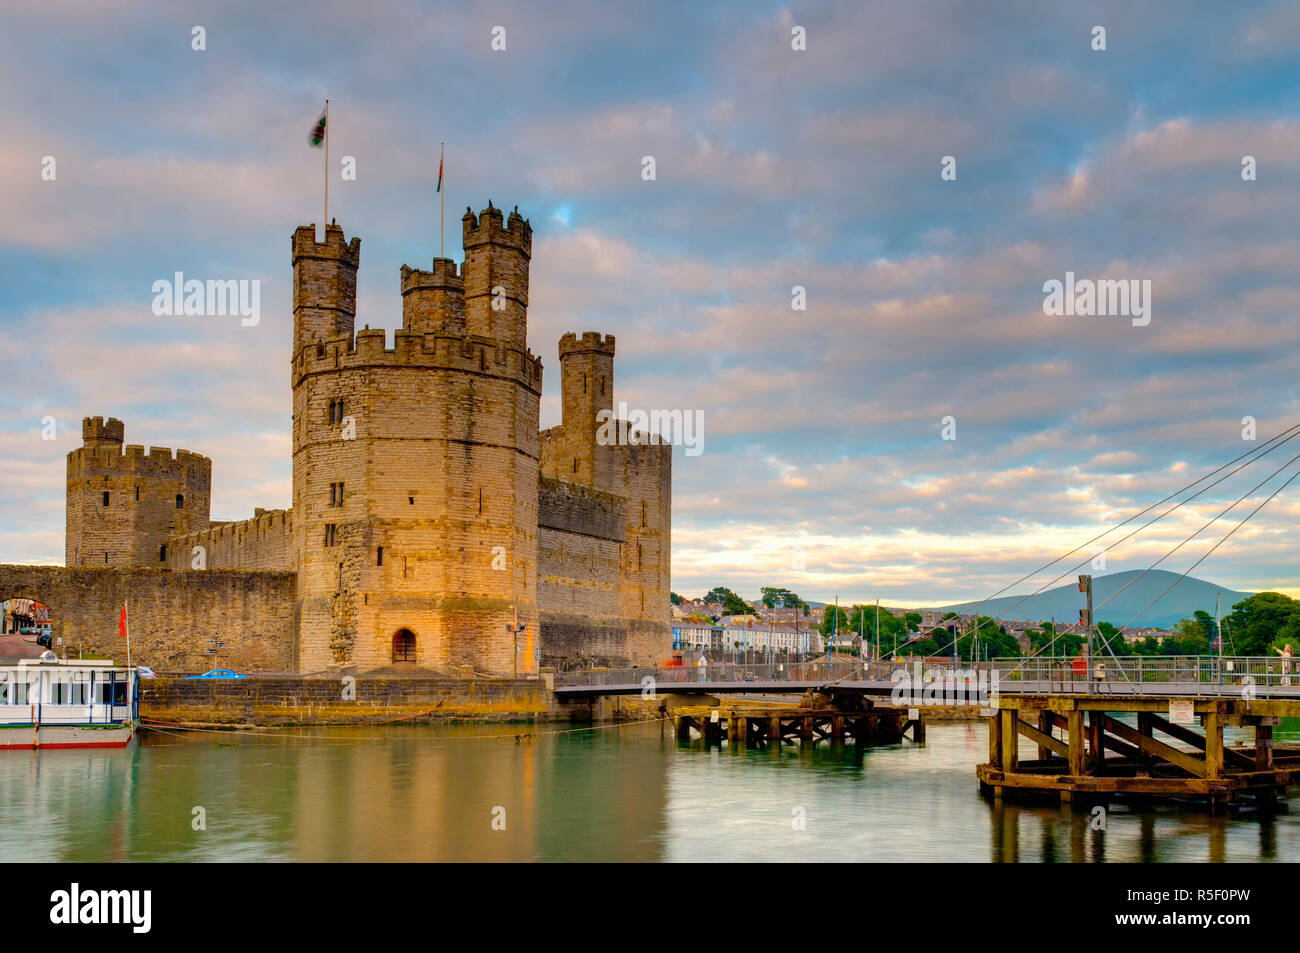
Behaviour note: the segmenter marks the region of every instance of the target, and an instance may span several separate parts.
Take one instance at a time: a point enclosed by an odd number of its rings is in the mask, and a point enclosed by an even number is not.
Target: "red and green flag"
[[[436,189],[436,193],[440,193],[443,179],[443,162],[445,155],[445,145],[440,156],[440,162],[437,186]]]
[[[327,120],[327,106],[326,109],[322,114],[309,136],[309,144],[313,147],[321,147],[325,139]]]

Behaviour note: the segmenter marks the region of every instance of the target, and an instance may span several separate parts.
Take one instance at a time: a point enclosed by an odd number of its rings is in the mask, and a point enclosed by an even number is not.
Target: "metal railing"
[[[656,692],[675,684],[705,683],[734,685],[739,692],[748,683],[805,683],[817,687],[836,684],[892,683],[905,672],[912,685],[952,676],[954,670],[975,681],[982,673],[991,683],[995,678],[1000,690],[1057,693],[1115,693],[1168,690],[1196,694],[1251,694],[1272,692],[1300,694],[1300,658],[1177,656],[1106,656],[1088,660],[1057,657],[1004,658],[985,662],[956,662],[950,658],[908,659],[862,662],[849,660],[767,664],[723,663],[619,669],[601,669],[556,673],[555,687],[603,687],[645,685],[652,678]]]

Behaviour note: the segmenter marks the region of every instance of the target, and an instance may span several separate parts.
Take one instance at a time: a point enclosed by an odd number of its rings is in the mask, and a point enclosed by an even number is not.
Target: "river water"
[[[996,805],[979,797],[973,767],[987,756],[986,727],[982,723],[930,724],[927,743],[877,747],[861,753],[853,746],[733,751],[677,742],[656,723],[583,731],[507,726],[293,729],[259,734],[226,732],[146,733],[127,750],[0,751],[0,856],[10,861],[995,861],[1264,861],[1300,859],[1300,815],[1270,820],[1221,818],[1179,808],[1140,813],[1112,807],[1104,831],[1090,829],[1090,815],[1048,807]]]

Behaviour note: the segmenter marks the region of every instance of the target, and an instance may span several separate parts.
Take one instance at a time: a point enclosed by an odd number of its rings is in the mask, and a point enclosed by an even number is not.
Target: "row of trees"
[[[761,587],[761,603],[768,608],[800,608],[803,616],[808,616],[811,610],[807,602],[787,588],[771,587]],[[703,602],[721,604],[726,615],[747,615],[753,612],[749,604],[731,589],[721,586],[716,586],[703,596]],[[680,605],[685,601],[683,597],[673,591],[670,595],[673,605]]]

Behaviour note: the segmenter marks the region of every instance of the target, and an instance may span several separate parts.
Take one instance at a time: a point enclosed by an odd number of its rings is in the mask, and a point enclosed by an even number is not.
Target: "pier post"
[[[813,719],[811,715],[806,715],[800,718],[800,741],[806,744],[812,742],[813,738]]]
[[[1001,767],[1004,772],[1015,772],[1018,767],[1018,749],[1019,733],[1017,727],[1019,712],[1013,709],[1005,709],[998,712],[1001,722],[1000,731],[1002,752],[1001,757]]]
[[[743,719],[732,712],[728,718],[728,743],[730,747],[734,749],[740,746],[745,741],[741,727]]]
[[[1205,730],[1206,750],[1205,761],[1207,778],[1215,779],[1223,777],[1224,756],[1222,717],[1216,712],[1206,713],[1204,722]]]
[[[767,736],[769,740],[779,742],[781,741],[780,723],[780,719],[778,715],[769,716],[768,725]]]
[[[1255,727],[1255,752],[1256,770],[1265,771],[1273,769],[1273,726],[1269,724],[1258,723]]]
[[[1105,712],[1091,711],[1088,715],[1088,732],[1089,766],[1093,774],[1100,774],[1105,759],[1103,739],[1104,733]]]
[[[841,715],[833,715],[831,719],[831,732],[833,741],[839,743],[843,742],[845,734],[845,717]]]
[[[689,741],[690,737],[690,718],[681,714],[675,716],[675,724],[676,738],[680,741]]]
[[[988,720],[989,762],[991,769],[1002,769],[1001,752],[1001,713],[995,710]]]
[[[1067,713],[1069,775],[1076,777],[1083,776],[1085,772],[1085,758],[1083,712],[1078,710],[1072,710]]]

